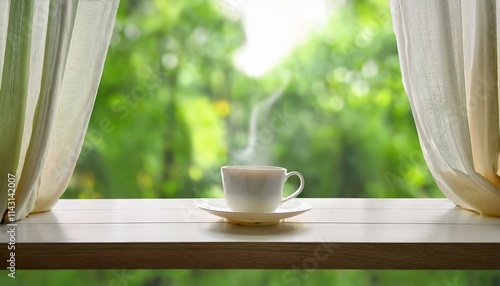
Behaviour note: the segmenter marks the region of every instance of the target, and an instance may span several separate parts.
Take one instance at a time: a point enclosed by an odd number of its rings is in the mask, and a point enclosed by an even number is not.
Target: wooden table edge
[[[15,251],[16,269],[287,269],[291,270],[312,269],[483,269],[500,269],[500,243],[330,243],[225,242],[187,243],[177,242],[175,243],[17,243]],[[4,270],[9,265],[4,258],[1,263]],[[0,248],[7,249],[7,244],[1,243]]]

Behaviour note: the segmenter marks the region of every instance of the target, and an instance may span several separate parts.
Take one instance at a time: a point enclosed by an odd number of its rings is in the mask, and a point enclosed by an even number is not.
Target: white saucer
[[[266,225],[279,223],[280,220],[298,215],[311,209],[311,206],[297,200],[291,200],[284,203],[274,212],[270,213],[258,213],[236,212],[232,211],[226,204],[224,199],[214,199],[212,200],[207,200],[203,201],[198,204],[199,208],[217,216],[222,217],[235,224],[254,225]]]

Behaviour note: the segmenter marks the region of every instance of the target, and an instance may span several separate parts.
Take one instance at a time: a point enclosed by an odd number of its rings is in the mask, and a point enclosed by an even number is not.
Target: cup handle
[[[290,177],[294,175],[298,176],[300,180],[300,185],[298,189],[292,194],[289,196],[285,198],[282,198],[282,203],[294,198],[300,194],[304,187],[304,179],[302,175],[299,172],[293,171],[290,172],[285,174],[286,178],[285,177],[285,181]]]

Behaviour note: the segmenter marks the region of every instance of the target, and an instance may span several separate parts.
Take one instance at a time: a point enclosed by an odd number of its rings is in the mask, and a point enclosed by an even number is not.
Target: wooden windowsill
[[[310,211],[272,226],[240,226],[229,223],[198,208],[199,199],[104,199],[100,200],[60,200],[51,212],[32,215],[17,223],[15,247],[16,269],[238,269],[242,268],[261,269],[300,269],[304,268],[325,269],[500,269],[500,218],[485,217],[457,208],[447,199],[299,199],[313,207]],[[0,253],[8,253],[9,226],[0,226]],[[6,259],[2,259],[2,268],[7,267]]]

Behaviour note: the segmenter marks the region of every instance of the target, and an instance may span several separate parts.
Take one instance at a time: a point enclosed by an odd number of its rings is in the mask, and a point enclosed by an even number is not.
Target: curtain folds
[[[32,212],[40,212],[50,210],[67,187],[80,152],[94,102],[112,32],[119,0],[36,0],[32,1],[0,1],[0,183],[0,206],[4,222],[22,219]]]
[[[459,206],[486,215],[500,216],[500,139],[499,90],[498,81],[499,71],[500,23],[500,1],[475,1],[391,0],[391,12],[397,41],[404,86],[409,98],[424,156],[429,167],[439,187],[447,197]]]

